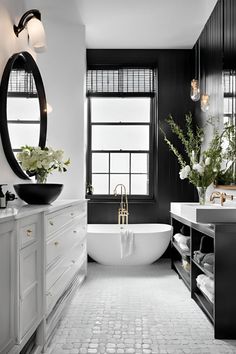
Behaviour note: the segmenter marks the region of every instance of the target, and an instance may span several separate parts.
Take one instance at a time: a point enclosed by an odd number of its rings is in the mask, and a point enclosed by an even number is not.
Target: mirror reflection
[[[22,56],[19,56],[15,62],[11,71],[8,84],[7,103],[7,116],[8,128],[13,151],[14,153],[19,151],[21,146],[26,145],[36,146],[38,145],[40,130],[40,110],[37,90],[32,72],[26,63]]]
[[[223,97],[223,119],[224,129],[223,140],[224,162],[224,173],[221,174],[218,179],[218,185],[236,186],[236,115],[236,70],[224,70],[222,75]]]

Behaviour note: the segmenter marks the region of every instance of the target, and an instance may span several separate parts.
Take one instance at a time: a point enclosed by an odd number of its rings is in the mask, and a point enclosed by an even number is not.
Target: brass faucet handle
[[[221,198],[222,193],[217,191],[213,191],[210,196],[210,202],[211,200],[214,204],[215,201],[215,198]]]
[[[225,200],[224,201],[227,199],[228,200],[232,200],[235,198],[233,197],[235,196],[224,193],[222,193],[223,196]]]
[[[234,199],[234,195],[227,195],[226,193],[226,198],[230,200],[233,200]]]
[[[215,198],[220,198],[220,203],[222,207],[224,204],[224,203],[227,199],[232,200],[234,199],[234,196],[231,194],[227,194],[223,192],[222,193],[220,192],[213,192],[210,197],[210,201],[215,202]]]

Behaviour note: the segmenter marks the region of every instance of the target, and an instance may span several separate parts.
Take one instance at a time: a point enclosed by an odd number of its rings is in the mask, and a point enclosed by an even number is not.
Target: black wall
[[[198,41],[200,40],[200,59],[201,67],[200,71],[201,81],[201,92],[206,91],[210,96],[210,108],[207,116],[212,117],[222,125],[223,107],[222,73],[223,69],[236,69],[236,0],[219,0],[216,5],[214,10],[210,17],[201,34]],[[203,123],[206,119],[206,114],[200,111],[200,104],[199,102],[195,104],[195,115],[198,121]]]
[[[161,123],[165,127],[165,118],[171,113],[175,119],[180,124],[183,122],[185,113],[194,110],[194,105],[190,98],[190,84],[193,74],[193,54],[192,50],[101,50],[91,49],[87,51],[87,64],[90,65],[122,64],[131,65],[154,64],[158,69],[158,101],[157,105],[158,119],[156,129],[156,157],[154,183],[154,200],[150,202],[129,202],[129,210],[130,214],[129,219],[129,223],[142,223],[169,222],[169,210],[171,201],[189,201],[194,199],[194,188],[185,181],[179,180],[179,167],[176,160],[169,151],[158,128]],[[117,223],[117,217],[118,203],[89,201],[88,210],[88,223]]]

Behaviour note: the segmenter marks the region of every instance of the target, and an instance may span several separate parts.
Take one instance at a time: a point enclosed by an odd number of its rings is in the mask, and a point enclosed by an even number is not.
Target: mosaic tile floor
[[[236,353],[236,340],[214,340],[213,335],[213,328],[205,316],[191,298],[189,292],[177,275],[172,271],[168,260],[161,260],[154,265],[138,267],[116,267],[104,266],[93,263],[89,263],[87,280],[77,293],[71,303],[65,316],[60,322],[57,330],[47,350],[47,354],[115,354],[130,353],[139,354],[180,353],[201,354]]]

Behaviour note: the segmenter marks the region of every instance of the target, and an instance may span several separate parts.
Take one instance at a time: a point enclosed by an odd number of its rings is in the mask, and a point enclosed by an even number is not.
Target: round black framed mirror
[[[21,52],[13,55],[8,61],[4,70],[0,87],[0,134],[5,155],[9,164],[16,175],[23,179],[29,179],[29,177],[22,169],[16,158],[16,153],[20,151],[20,147],[24,145],[45,147],[47,130],[47,105],[45,92],[42,79],[37,65],[32,56],[27,52]]]

